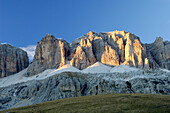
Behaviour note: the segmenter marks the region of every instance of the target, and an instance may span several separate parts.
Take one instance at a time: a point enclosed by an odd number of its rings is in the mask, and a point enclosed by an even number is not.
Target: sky
[[[71,43],[75,39],[91,31],[100,32],[107,32],[117,30],[124,30],[132,33],[140,37],[141,43],[152,43],[159,36],[163,37],[164,40],[170,41],[170,0],[0,0],[0,43],[8,43],[14,46],[19,47],[29,47],[33,48],[37,43],[40,40],[48,33],[52,34],[57,38],[62,38]]]

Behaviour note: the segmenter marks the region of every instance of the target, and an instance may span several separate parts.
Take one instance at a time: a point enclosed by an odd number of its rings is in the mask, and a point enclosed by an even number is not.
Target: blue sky
[[[45,36],[46,32],[52,34],[57,38],[62,38],[70,42],[71,42],[78,37],[83,35],[90,31],[103,32],[118,30],[123,30],[128,31],[135,34],[140,37],[141,41],[144,43],[148,42],[149,43],[153,42],[157,36],[162,36],[166,40],[170,40],[170,0],[0,0],[0,39],[1,43],[6,42],[18,47],[24,47],[30,45],[34,45]]]

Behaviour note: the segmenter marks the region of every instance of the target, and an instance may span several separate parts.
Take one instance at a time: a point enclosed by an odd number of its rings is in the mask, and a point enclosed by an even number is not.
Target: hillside
[[[92,113],[101,113],[105,112],[112,113],[125,113],[123,112],[130,113],[156,113],[169,113],[170,111],[170,95],[162,95],[144,94],[104,94],[106,95],[88,96],[79,97],[63,99],[53,101],[49,101],[47,102],[20,108],[13,109],[2,111],[0,113],[10,112],[13,113],[61,113],[67,112],[78,113],[85,113],[89,112]]]
[[[66,69],[66,71],[72,68],[71,66],[67,65],[59,70],[47,70],[35,76],[27,77],[23,77],[23,72],[17,74],[10,77],[14,77],[16,79],[10,79],[7,77],[1,80],[0,97],[0,106],[1,104],[0,110],[3,110],[13,108],[26,106],[54,100],[66,98],[85,96],[91,95],[95,95],[115,93],[132,93],[139,94],[137,93],[150,94],[161,94],[170,95],[170,84],[169,86],[170,80],[170,75],[168,71],[167,72],[159,70],[159,71],[136,71],[130,72],[132,71],[121,73],[116,72],[108,73],[92,73],[70,72],[60,72]],[[93,65],[87,69],[93,69],[102,68]],[[10,82],[15,82],[15,85]],[[123,69],[122,66],[119,68]],[[22,70],[25,71],[27,70]]]

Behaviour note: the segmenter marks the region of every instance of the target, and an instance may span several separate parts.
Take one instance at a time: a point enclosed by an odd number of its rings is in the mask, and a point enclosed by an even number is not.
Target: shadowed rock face
[[[168,41],[163,42],[163,39],[161,37],[157,37],[155,41],[153,42],[155,43],[149,44],[144,44],[146,52],[145,53],[148,58],[150,66],[150,68],[155,69],[159,67],[164,68],[170,70],[170,42]]]
[[[37,45],[33,62],[32,63],[28,68],[28,70],[26,74],[26,76],[31,76],[39,73],[45,70],[45,69],[52,68],[58,68],[66,64],[66,61],[70,53],[71,48],[70,50],[69,42],[68,44],[65,40],[59,39],[57,39],[53,36],[49,34],[47,34],[44,38],[37,43]]]
[[[37,74],[49,68],[58,68],[64,65],[68,61],[69,61],[71,65],[77,68],[82,70],[98,61],[104,64],[115,66],[122,64],[129,65],[135,67],[149,69],[155,69],[159,67],[170,69],[170,42],[166,41],[164,43],[162,38],[157,38],[155,42],[151,44],[142,44],[140,41],[139,37],[135,36],[135,35],[128,32],[122,31],[117,31],[102,33],[97,34],[97,33],[90,31],[90,32],[83,36],[77,39],[72,42],[71,46],[64,40],[59,39],[55,39],[55,37],[49,34],[46,35],[37,45],[36,51],[33,62],[29,67],[26,75],[29,76]]]
[[[0,44],[0,77],[5,77],[16,73],[26,68],[29,64],[29,62],[28,57],[26,52],[18,48],[12,46],[8,44]]]

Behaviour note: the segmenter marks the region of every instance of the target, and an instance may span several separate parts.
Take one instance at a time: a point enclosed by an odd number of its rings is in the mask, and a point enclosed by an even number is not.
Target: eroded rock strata
[[[25,83],[20,83],[0,88],[0,103],[1,107],[0,110],[30,105],[53,100],[72,97],[76,97],[88,95],[108,94],[111,93],[133,93],[156,94],[170,94],[170,84],[169,86],[170,81],[169,76],[170,78],[170,74],[162,71],[156,72],[143,72],[137,71],[139,72],[127,73],[116,73],[88,74],[69,72],[64,72],[50,77],[43,80],[36,80],[28,81]]]

